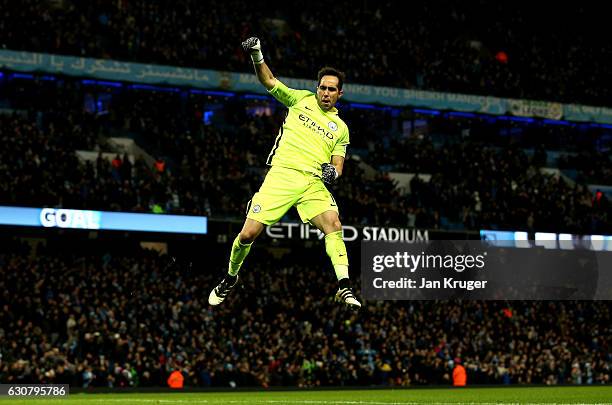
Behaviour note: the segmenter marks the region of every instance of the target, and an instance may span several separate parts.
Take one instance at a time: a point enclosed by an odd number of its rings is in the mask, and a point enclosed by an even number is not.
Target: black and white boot
[[[358,309],[361,307],[361,303],[357,299],[355,295],[349,285],[348,279],[346,278],[339,281],[339,288],[335,296],[336,301],[341,302],[354,309]]]
[[[209,304],[214,306],[222,303],[233,288],[237,285],[238,281],[238,276],[233,277],[228,274],[221,281],[211,292],[208,300]]]

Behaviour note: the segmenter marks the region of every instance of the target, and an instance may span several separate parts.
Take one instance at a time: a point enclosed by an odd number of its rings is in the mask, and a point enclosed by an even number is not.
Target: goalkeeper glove
[[[322,171],[322,179],[325,183],[330,184],[334,184],[338,176],[335,166],[329,163],[324,163],[321,165]]]
[[[254,64],[260,64],[264,63],[263,55],[261,51],[261,47],[260,40],[256,37],[251,37],[246,40],[242,42],[242,46],[245,51],[249,52],[249,53]]]

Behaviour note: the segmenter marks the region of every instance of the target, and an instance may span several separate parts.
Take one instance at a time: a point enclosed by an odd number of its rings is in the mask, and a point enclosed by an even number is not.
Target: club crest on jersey
[[[332,121],[331,120],[328,124],[328,127],[333,131],[337,131],[338,127],[336,123]]]
[[[252,211],[255,213],[259,213],[261,210],[261,206],[258,204],[257,204],[253,206]]]

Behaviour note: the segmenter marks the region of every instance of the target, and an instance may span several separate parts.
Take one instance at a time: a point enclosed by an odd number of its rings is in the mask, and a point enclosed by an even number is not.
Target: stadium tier
[[[316,2],[301,5],[298,14],[291,3],[279,1],[260,1],[250,4],[235,0],[203,5],[193,0],[176,3],[153,3],[145,1],[90,2],[66,1],[43,2],[30,0],[17,3],[3,1],[0,24],[3,28],[0,44],[3,48],[178,66],[201,67],[229,71],[251,72],[247,57],[239,47],[244,35],[260,35],[274,67],[284,75],[292,77],[311,77],[323,64],[351,67],[350,82],[461,93],[598,105],[609,103],[612,98],[609,87],[610,73],[603,61],[610,59],[611,45],[599,28],[606,25],[605,17],[596,7],[584,5],[569,8],[537,6],[517,7],[513,4],[463,3],[446,1],[412,3],[406,7],[391,2],[361,1],[359,7],[348,1],[338,1],[327,5],[323,14]]]
[[[154,209],[172,213],[198,214],[221,218],[240,218],[252,194],[257,191],[267,156],[285,111],[272,99],[242,95],[222,96],[187,90],[167,92],[164,87],[112,86],[79,79],[39,80],[8,75],[0,81],[6,95],[1,131],[5,145],[3,161],[16,163],[7,167],[0,202],[6,205],[52,206],[67,208],[147,212]],[[366,108],[348,103],[340,106],[346,121],[353,127],[345,179],[333,188],[347,223],[472,230],[497,229],[583,233],[612,233],[608,187],[612,184],[609,154],[598,151],[608,147],[610,129],[579,124],[562,127],[539,120],[534,122],[510,122],[491,117],[430,116],[410,109]],[[144,153],[132,153],[116,139],[122,139],[139,147]]]

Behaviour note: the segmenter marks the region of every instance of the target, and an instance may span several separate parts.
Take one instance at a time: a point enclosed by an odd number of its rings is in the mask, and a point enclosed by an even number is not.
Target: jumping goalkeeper
[[[247,206],[247,217],[241,231],[233,242],[230,256],[228,273],[209,295],[209,304],[218,305],[224,300],[238,281],[238,273],[254,241],[267,225],[272,225],[279,221],[291,207],[295,206],[302,221],[312,223],[325,234],[325,247],[335,271],[339,286],[335,299],[354,308],[361,307],[350,286],[346,247],[342,238],[342,226],[339,220],[339,211],[335,200],[323,183],[333,184],[342,173],[349,137],[348,127],[339,116],[335,104],[343,94],[344,74],[336,69],[324,66],[318,73],[318,85],[315,93],[308,90],[291,89],[274,77],[264,60],[259,39],[252,37],[242,43],[243,48],[250,54],[258,79],[271,95],[288,108],[288,113],[266,161],[271,167],[260,188]]]

